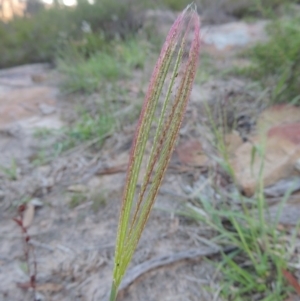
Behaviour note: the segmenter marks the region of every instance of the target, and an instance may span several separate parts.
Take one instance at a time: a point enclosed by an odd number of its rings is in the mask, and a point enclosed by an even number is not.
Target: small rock
[[[37,292],[35,292],[35,301],[44,301],[45,299],[45,298],[41,293]]]
[[[278,126],[274,127],[269,130],[267,134],[268,138],[276,137],[284,139],[292,143],[297,146],[300,145],[300,122],[298,123],[296,123]]]
[[[234,154],[234,153],[238,147],[240,147],[243,143],[243,141],[241,137],[236,131],[232,131],[232,132],[226,135],[225,136],[225,140],[226,148],[228,152],[230,155]]]
[[[87,187],[87,186],[80,184],[74,184],[76,185],[72,185],[67,188],[68,191],[71,192],[75,192],[79,193],[86,192],[88,188]]]
[[[282,209],[282,205],[280,204],[275,205],[270,208],[269,207],[267,218],[268,218],[272,221],[278,220],[276,219],[279,218],[279,223],[284,225],[295,226],[299,223],[300,211],[300,204],[296,202],[297,203],[291,203],[287,202]]]
[[[239,147],[235,153],[235,157],[232,161],[232,164],[237,182],[244,193],[248,196],[253,195],[260,177],[262,177],[264,186],[272,185],[282,179],[287,178],[293,175],[294,168],[296,161],[300,156],[300,123],[296,123],[273,127],[269,130],[264,138],[258,137],[254,137],[251,143],[248,142]],[[262,159],[261,156],[257,151],[253,161],[253,147],[255,146],[259,149],[263,150],[264,158]],[[264,161],[263,171],[261,173],[262,160]]]
[[[212,47],[212,50],[219,51],[225,51],[229,49],[247,46],[248,44],[264,40],[266,37],[265,28],[266,22],[262,21],[251,24],[244,22],[233,22],[220,25],[211,26],[203,27],[202,31],[203,33],[202,39],[204,43],[204,45]]]
[[[49,179],[48,177],[44,183],[43,182],[43,187],[50,188],[52,188],[55,184],[55,179],[53,177],[49,177]]]
[[[281,105],[275,105],[268,108],[261,113],[257,121],[256,127],[257,131],[261,134],[264,134],[268,132],[272,127],[279,126],[286,124],[288,124],[300,122],[300,107],[298,107],[291,105],[283,104],[279,104]]]
[[[191,139],[181,144],[176,148],[176,152],[181,163],[193,166],[202,166],[206,165],[207,161],[207,157],[204,152],[201,144],[199,140],[195,139]]]
[[[119,195],[118,197],[120,197],[121,193],[122,193],[126,175],[125,173],[118,173],[118,174],[96,176],[93,176],[87,183],[87,184],[89,191],[96,191],[94,190],[101,191],[106,191],[110,193],[113,192]]]
[[[4,127],[0,129],[0,132],[8,136],[13,137],[19,138],[23,133],[22,134],[22,129],[19,124],[9,124],[11,125],[4,126]]]
[[[35,198],[31,200],[30,203],[35,207],[42,207],[43,206],[43,202],[39,199],[37,198]]]
[[[38,284],[36,288],[37,291],[40,292],[47,292],[56,293],[62,290],[63,288],[62,284],[52,283],[45,283],[43,284]],[[43,298],[42,300],[44,300]]]
[[[251,196],[255,191],[259,179],[261,176],[265,186],[273,185],[282,179],[293,177],[295,168],[300,170],[300,164],[299,160],[300,154],[300,108],[292,105],[284,105],[275,105],[262,112],[257,121],[257,135],[251,139],[251,142],[245,143],[236,150],[235,157],[232,162],[237,182],[246,195]],[[264,171],[260,174],[262,159],[256,151],[255,159],[252,163],[253,149],[254,146],[264,151]]]
[[[31,77],[32,81],[36,83],[40,83],[46,81],[47,77],[46,74],[35,74],[31,75]]]
[[[46,129],[44,128],[51,129],[59,129],[63,126],[63,122],[60,119],[56,114],[54,114],[50,116],[33,116],[33,117],[22,120],[19,121],[19,124],[25,132],[30,133],[34,132],[37,128],[41,128]]]
[[[264,194],[268,197],[278,197],[283,196],[288,192],[292,193],[296,191],[300,190],[300,178],[298,177],[292,177],[294,178],[284,179],[278,182],[271,186],[265,188],[264,190]]]
[[[41,103],[40,105],[39,103],[39,108],[42,113],[42,114],[47,115],[54,113],[56,110],[57,109],[53,106],[43,103]]]
[[[54,106],[56,102],[55,96],[57,92],[57,89],[50,87],[34,87],[25,87],[21,89],[14,89],[4,95],[0,99],[0,126],[3,127],[9,125],[17,120],[18,122],[29,119],[33,117],[37,117],[39,110],[40,110],[39,105],[47,103],[50,106]],[[49,109],[47,108],[45,112],[48,113]]]
[[[41,166],[38,166],[37,169],[38,173],[44,175],[44,176],[49,174],[51,170],[51,169],[50,165],[45,165]]]

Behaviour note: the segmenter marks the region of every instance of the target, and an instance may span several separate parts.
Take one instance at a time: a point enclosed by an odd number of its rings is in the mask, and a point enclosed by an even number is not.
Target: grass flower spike
[[[194,5],[190,5],[181,13],[171,28],[162,49],[158,60],[155,66],[138,123],[131,151],[123,197],[118,229],[115,254],[115,261],[110,301],[115,301],[117,294],[118,288],[134,253],[149,216],[173,151],[191,91],[195,76],[198,62],[200,45],[200,21]],[[142,176],[140,173],[142,164],[146,164],[146,170]],[[135,191],[138,183],[140,185],[139,192]]]

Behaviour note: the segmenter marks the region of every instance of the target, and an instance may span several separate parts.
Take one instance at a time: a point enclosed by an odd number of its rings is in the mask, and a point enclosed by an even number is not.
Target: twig
[[[155,269],[182,261],[187,260],[196,260],[202,257],[208,257],[217,255],[223,253],[229,253],[237,249],[233,245],[225,248],[212,248],[203,250],[197,249],[188,250],[180,252],[162,256],[148,260],[134,267],[128,271],[127,275],[122,282],[119,288],[119,292],[126,290],[130,285],[143,275]],[[108,300],[108,294],[106,294],[104,301]]]
[[[56,248],[66,253],[70,254],[74,254],[74,251],[73,251],[69,248],[60,244],[56,245]]]
[[[112,135],[113,131],[109,131],[109,132],[105,134],[100,137],[97,137],[93,139],[72,148],[68,150],[61,154],[61,156],[67,156],[75,152],[82,152],[100,141],[106,139]]]
[[[13,219],[17,224],[20,228],[23,236],[24,251],[24,255],[27,266],[28,275],[29,277],[29,281],[25,283],[17,283],[17,286],[23,289],[32,289],[35,296],[36,290],[36,281],[37,269],[37,265],[34,247],[30,244],[31,238],[28,233],[26,227],[23,223],[24,212],[27,206],[23,204],[18,207],[18,217]],[[30,256],[32,259],[32,265],[30,262]]]
[[[127,168],[127,164],[121,164],[114,166],[103,166],[103,163],[101,162],[94,167],[83,177],[81,181],[82,183],[86,183],[89,179],[95,175],[108,175],[120,173],[125,172]]]
[[[85,251],[91,251],[95,250],[98,251],[102,251],[108,249],[113,249],[115,248],[115,244],[113,243],[108,243],[110,244],[106,244],[98,246],[90,247],[82,249]]]
[[[56,249],[48,245],[37,241],[38,240],[31,239],[29,242],[29,244],[34,245],[32,246],[43,248],[50,251],[50,252],[54,252],[55,250]]]
[[[120,164],[120,165],[108,167],[98,168],[100,169],[96,171],[96,175],[109,175],[119,173],[125,172],[127,169],[127,164]]]

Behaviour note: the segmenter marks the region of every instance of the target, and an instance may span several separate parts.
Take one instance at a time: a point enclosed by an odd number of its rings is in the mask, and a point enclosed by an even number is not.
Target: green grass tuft
[[[289,19],[275,20],[268,26],[269,40],[265,43],[261,43],[248,50],[245,54],[246,57],[251,57],[252,65],[246,68],[237,70],[238,74],[242,74],[262,83],[265,88],[269,88],[273,101],[278,102],[295,103],[300,104],[300,20],[300,16]]]
[[[125,77],[129,77],[133,69],[142,69],[144,66],[144,62],[147,55],[147,49],[145,45],[132,38],[125,41],[111,43],[104,49],[88,58],[85,57],[85,54],[71,47],[58,62],[58,69],[66,76],[62,88],[66,93],[79,92],[92,93],[108,82],[112,83]]]
[[[290,291],[282,274],[282,269],[286,269],[290,260],[292,255],[286,250],[290,249],[292,242],[287,242],[286,236],[287,234],[283,231],[278,230],[278,221],[271,222],[266,220],[267,211],[264,198],[259,195],[250,208],[242,202],[242,208],[239,210],[234,210],[229,206],[222,206],[218,208],[213,207],[211,200],[206,200],[200,197],[200,204],[188,205],[188,211],[187,215],[210,226],[216,235],[212,240],[220,245],[231,246],[235,246],[237,249],[229,254],[223,254],[221,262],[215,265],[221,273],[221,296],[226,300],[284,300]]]
[[[99,116],[93,117],[86,113],[82,116],[80,120],[68,128],[64,129],[61,141],[56,144],[56,154],[59,154],[82,143],[87,142],[92,140],[96,140],[95,144],[99,145],[100,147],[106,136],[113,128],[115,124],[115,120],[109,112],[99,113]]]
[[[279,218],[288,199],[291,191],[287,191],[282,198],[275,216],[270,217],[267,201],[264,196],[263,175],[265,152],[263,145],[259,147],[253,147],[252,162],[256,159],[260,161],[260,171],[257,178],[257,185],[256,194],[250,199],[246,198],[238,191],[228,149],[224,141],[224,132],[216,125],[216,121],[212,116],[211,112],[207,106],[207,114],[210,122],[211,140],[211,153],[215,154],[212,158],[222,171],[218,170],[218,175],[223,174],[231,183],[234,190],[227,190],[222,184],[221,188],[216,183],[210,188],[219,195],[215,200],[212,195],[201,194],[190,203],[186,204],[186,210],[182,214],[195,220],[206,227],[211,234],[210,241],[221,247],[234,247],[234,251],[223,255],[219,262],[213,262],[219,272],[219,280],[221,299],[233,301],[272,300],[286,300],[292,288],[287,283],[282,271],[292,266],[295,247],[295,239],[299,228],[293,229],[294,235],[280,227]]]
[[[101,147],[103,142],[116,126],[116,120],[113,116],[108,108],[103,109],[94,116],[86,112],[80,114],[77,121],[67,127],[57,130],[53,130],[41,129],[34,134],[40,139],[40,148],[37,152],[31,159],[31,163],[37,166],[44,165],[64,152],[81,145],[88,148],[92,146],[97,148]]]

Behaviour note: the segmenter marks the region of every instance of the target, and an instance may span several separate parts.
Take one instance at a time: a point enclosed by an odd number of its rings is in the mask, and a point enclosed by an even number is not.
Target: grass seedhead
[[[200,22],[194,6],[190,5],[179,16],[171,28],[162,49],[158,60],[155,66],[138,123],[132,147],[124,190],[118,230],[115,254],[115,263],[110,301],[115,300],[118,288],[133,255],[149,216],[169,162],[182,121],[195,77],[198,61],[200,45]],[[142,163],[146,163],[146,170],[141,181],[140,192],[136,194],[136,188],[140,174]],[[152,145],[149,155],[145,145]]]

